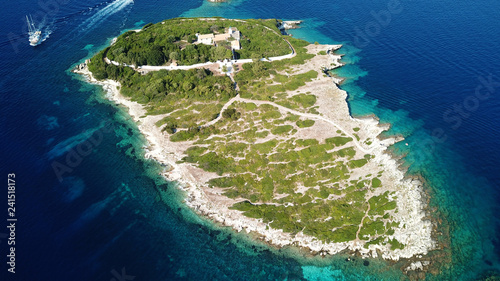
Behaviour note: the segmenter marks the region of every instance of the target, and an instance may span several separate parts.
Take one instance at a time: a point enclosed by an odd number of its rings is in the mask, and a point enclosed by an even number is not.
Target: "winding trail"
[[[285,107],[277,104],[273,102],[265,101],[258,101],[254,100],[244,99],[239,96],[237,96],[235,101],[239,101],[249,103],[251,102],[257,104],[257,105],[266,104],[274,106],[283,111],[291,113],[295,115],[298,115],[302,117],[306,117],[312,119],[321,120],[331,124],[340,130],[348,136],[352,138],[355,144],[359,149],[365,153],[369,153],[373,150],[364,148],[357,140],[354,136],[342,127],[333,121],[322,116],[315,114],[308,113],[304,113]]]
[[[277,104],[273,102],[267,101],[257,100],[253,100],[241,98],[238,93],[238,95],[227,102],[220,111],[219,116],[215,119],[201,126],[201,127],[205,127],[213,125],[219,121],[222,117],[222,113],[231,105],[235,102],[253,103],[257,105],[267,104],[278,108],[279,110],[303,117],[324,121],[334,126],[351,138],[358,149],[365,153],[371,153],[373,149],[368,149],[362,146],[356,138],[349,132],[335,122],[329,119],[322,116],[316,114],[306,113],[300,112]]]
[[[359,238],[359,234],[363,226],[363,224],[366,217],[367,219],[370,209],[370,204],[368,203],[368,206],[362,219],[361,218],[361,223],[359,225],[358,229],[356,233],[356,241],[357,241],[361,240]],[[368,202],[368,201],[367,199],[366,202]]]
[[[374,149],[368,149],[363,147],[356,138],[356,137],[335,122],[320,115],[308,113],[303,113],[277,104],[273,102],[257,100],[252,100],[241,98],[238,93],[235,97],[229,100],[222,108],[217,118],[201,126],[202,127],[207,127],[216,124],[222,117],[222,113],[231,105],[236,102],[254,103],[258,105],[267,104],[276,107],[280,110],[311,119],[322,120],[334,126],[352,139],[358,149],[365,153],[369,153]],[[153,66],[145,65],[137,67],[137,68],[133,65],[121,64],[130,67],[137,71],[143,70],[156,71],[164,69],[167,70],[185,70],[197,68],[204,68],[215,64],[219,64],[219,62],[208,62],[185,66]],[[291,53],[286,55],[259,59],[262,61],[277,61],[292,58],[297,55],[293,46],[286,38],[282,37],[282,38],[289,46],[291,50]],[[240,63],[247,63],[252,62],[252,59],[241,59],[239,60],[230,60],[231,64]],[[109,64],[120,65],[118,62],[112,61],[105,57],[104,61]],[[267,26],[262,26],[265,28],[273,32],[279,36],[283,36]],[[235,84],[235,89],[239,89],[232,76],[228,75]],[[246,22],[242,20],[237,21]]]

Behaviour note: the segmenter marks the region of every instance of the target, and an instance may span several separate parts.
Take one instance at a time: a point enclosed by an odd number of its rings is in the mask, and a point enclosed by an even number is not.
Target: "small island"
[[[76,72],[86,75],[89,81],[104,86],[116,102],[126,106],[150,144],[145,155],[171,167],[163,173],[168,180],[178,181],[186,193],[186,203],[199,214],[236,230],[257,233],[263,240],[278,247],[290,245],[306,248],[315,254],[325,255],[347,252],[393,260],[424,255],[437,246],[432,235],[433,226],[426,216],[421,184],[418,180],[405,177],[396,160],[385,150],[399,139],[378,137],[389,127],[372,118],[357,119],[350,116],[346,100],[347,94],[338,87],[339,79],[331,76],[329,70],[342,66],[341,56],[335,52],[342,46],[314,44],[284,35],[279,30],[283,23],[278,20],[243,20],[216,18],[178,18],[144,26],[141,30],[128,31],[116,38],[111,45],[77,67]],[[424,267],[430,262],[423,260],[411,265],[411,269]]]

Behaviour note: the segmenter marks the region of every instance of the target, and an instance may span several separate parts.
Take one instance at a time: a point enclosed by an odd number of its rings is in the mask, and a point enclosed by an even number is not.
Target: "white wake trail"
[[[88,31],[98,24],[102,22],[112,15],[120,11],[126,7],[135,2],[132,0],[116,0],[111,3],[98,12],[88,19],[81,24],[78,29],[82,32]]]

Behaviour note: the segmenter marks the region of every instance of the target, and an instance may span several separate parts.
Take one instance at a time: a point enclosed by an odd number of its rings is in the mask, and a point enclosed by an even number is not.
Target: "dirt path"
[[[249,103],[254,103],[258,105],[267,104],[276,107],[282,111],[288,112],[293,114],[312,119],[321,120],[331,124],[337,128],[348,136],[352,138],[357,148],[358,148],[365,153],[370,153],[373,149],[367,149],[362,146],[352,134],[339,125],[333,121],[322,116],[315,114],[308,113],[304,113],[285,107],[269,101],[254,100],[244,99],[238,96],[229,101],[232,103],[236,101],[244,102]]]
[[[339,125],[333,121],[322,116],[316,114],[306,113],[301,112],[279,105],[273,102],[267,101],[257,100],[253,100],[241,98],[238,93],[238,95],[227,102],[220,111],[219,116],[215,119],[201,126],[206,127],[213,125],[219,121],[222,117],[222,113],[231,105],[235,102],[253,103],[257,105],[267,104],[276,107],[281,111],[287,112],[292,114],[311,119],[321,120],[326,122],[336,127],[345,134],[352,139],[358,149],[365,153],[371,153],[372,149],[367,149],[362,146],[352,134]]]
[[[358,229],[356,233],[356,240],[360,241],[359,240],[359,234],[361,230],[361,229],[363,226],[364,219],[367,217],[370,210],[370,205],[368,202],[368,207],[365,213],[365,214],[362,219]]]

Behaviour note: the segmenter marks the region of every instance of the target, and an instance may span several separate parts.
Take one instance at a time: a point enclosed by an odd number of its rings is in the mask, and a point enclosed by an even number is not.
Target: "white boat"
[[[30,14],[30,17],[26,16],[26,18],[28,26],[29,41],[31,46],[36,46],[41,43],[41,39],[42,35],[41,31],[36,27]]]

